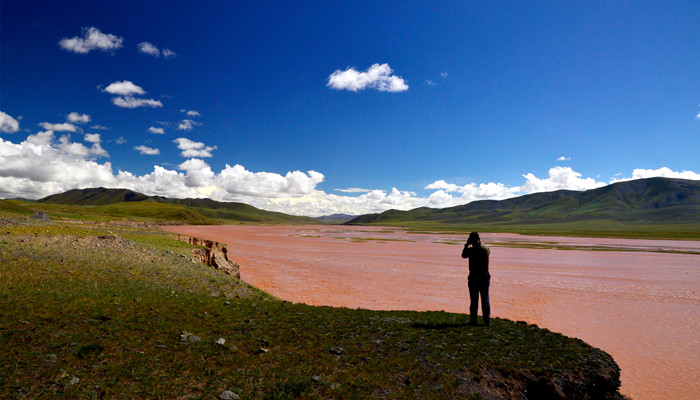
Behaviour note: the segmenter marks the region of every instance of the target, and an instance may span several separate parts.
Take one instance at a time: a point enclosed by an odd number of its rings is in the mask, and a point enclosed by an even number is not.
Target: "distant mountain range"
[[[587,229],[600,231],[609,230],[619,231],[644,229],[649,230],[656,228],[670,230],[679,227],[685,231],[700,232],[700,181],[663,178],[651,178],[615,183],[601,188],[584,191],[565,190],[527,195],[499,201],[491,200],[474,201],[465,205],[441,209],[419,208],[408,211],[390,210],[382,213],[364,215],[353,219],[346,224],[404,225],[418,227],[460,227],[494,231],[505,230],[511,231],[518,228],[565,230]]]
[[[187,223],[208,223],[232,221],[247,222],[306,224],[323,222],[356,225],[389,225],[431,229],[444,229],[497,231],[583,234],[613,232],[639,235],[660,236],[652,233],[659,231],[666,237],[700,237],[700,181],[663,178],[650,178],[616,183],[601,188],[584,191],[565,190],[527,195],[504,200],[484,200],[454,207],[438,209],[424,207],[406,211],[391,210],[376,214],[369,214],[356,217],[342,214],[316,218],[295,216],[262,210],[246,204],[233,202],[220,202],[209,199],[171,199],[159,196],[149,196],[126,189],[110,189],[102,188],[76,189],[36,200],[40,203],[92,206],[111,214],[161,219],[175,218]]]
[[[346,222],[358,217],[358,215],[338,214],[331,214],[333,215],[329,215],[318,217],[315,218],[322,221],[323,221],[339,223]]]

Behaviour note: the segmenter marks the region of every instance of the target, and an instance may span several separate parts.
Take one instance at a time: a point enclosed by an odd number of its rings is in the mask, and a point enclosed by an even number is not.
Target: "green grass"
[[[27,208],[20,205],[16,202],[11,200],[4,200],[0,199],[0,215],[9,213],[10,214],[17,214],[26,215],[34,213],[32,210]]]
[[[128,220],[144,222],[162,222],[196,224],[216,224],[217,222],[204,216],[196,211],[180,205],[154,202],[150,201],[127,202],[97,206],[92,206],[57,204],[28,202],[19,203],[23,208],[35,211],[42,211],[48,213],[52,218],[62,220],[85,220],[99,222],[118,220]]]
[[[525,391],[546,391],[549,385],[585,385],[601,374],[619,380],[619,371],[611,356],[578,340],[526,324],[496,318],[490,328],[467,326],[468,316],[443,312],[375,311],[309,306],[281,301],[232,277],[192,262],[187,244],[164,232],[102,225],[46,223],[20,218],[0,225],[0,398],[157,398],[210,399],[229,389],[245,399],[420,398],[428,399],[517,397]],[[184,330],[202,339],[196,342],[181,342],[180,335]]]
[[[694,226],[686,224],[681,225],[669,223],[665,224],[661,223],[657,224],[631,223],[622,224],[618,222],[608,221],[594,221],[563,223],[487,223],[481,222],[452,224],[415,221],[402,221],[398,222],[382,222],[375,225],[399,227],[415,231],[468,233],[472,231],[496,233],[516,233],[526,235],[588,237],[601,237],[647,239],[700,240],[700,225]]]

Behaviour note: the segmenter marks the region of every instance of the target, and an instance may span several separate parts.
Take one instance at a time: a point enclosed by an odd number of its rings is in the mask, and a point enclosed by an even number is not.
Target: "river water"
[[[491,298],[492,316],[524,321],[580,339],[611,354],[621,367],[622,392],[635,400],[656,399],[700,399],[700,241],[686,241],[545,237],[484,233],[481,241],[491,247]],[[467,262],[459,257],[467,235],[424,233],[411,233],[397,228],[321,226],[240,226],[170,226],[166,230],[219,241],[228,244],[230,257],[240,264],[243,280],[282,299],[310,304],[381,310],[439,310],[468,313]]]

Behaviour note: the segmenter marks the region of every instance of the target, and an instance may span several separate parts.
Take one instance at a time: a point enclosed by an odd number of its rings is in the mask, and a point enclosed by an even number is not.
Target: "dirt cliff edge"
[[[186,242],[190,244],[205,247],[201,248],[193,249],[192,252],[195,259],[205,265],[212,267],[225,273],[240,278],[239,264],[228,258],[226,245],[221,243],[210,240],[184,235],[178,235],[178,240]]]

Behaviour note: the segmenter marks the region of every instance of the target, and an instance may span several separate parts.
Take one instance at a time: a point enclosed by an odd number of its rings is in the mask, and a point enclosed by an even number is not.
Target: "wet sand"
[[[534,237],[511,234],[482,234],[482,241],[492,246],[491,269],[492,316],[515,320],[523,320],[582,340],[611,354],[622,368],[622,392],[636,399],[697,399],[700,392],[700,242],[611,239]],[[374,227],[297,226],[171,226],[167,230],[228,243],[230,257],[240,264],[243,280],[282,299],[310,304],[372,309],[441,310],[466,313],[468,308],[467,263],[459,257],[466,236],[427,233],[413,234],[399,229]],[[606,251],[587,251],[594,247]]]

